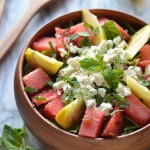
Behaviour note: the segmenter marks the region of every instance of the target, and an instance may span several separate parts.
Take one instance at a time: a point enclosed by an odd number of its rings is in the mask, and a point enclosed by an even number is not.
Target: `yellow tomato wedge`
[[[48,57],[49,56],[44,55],[37,51],[35,51],[30,48],[28,48],[25,53],[25,56],[27,61],[31,66],[35,68],[40,67],[46,71],[47,73],[51,75],[56,74],[59,69],[63,64],[62,62],[56,60],[56,59]]]
[[[143,103],[148,107],[150,108],[150,93],[149,89],[143,86],[136,81],[136,80],[129,76],[127,76],[126,79],[127,84],[129,88],[130,88],[133,93],[134,94],[140,99],[142,99]]]
[[[57,114],[56,118],[55,118],[57,123],[63,128],[66,130],[67,130],[77,123],[81,120],[84,114],[85,109],[85,105],[84,100],[80,99],[77,99],[75,100],[66,106]]]
[[[95,45],[99,45],[101,41],[106,39],[105,34],[103,32],[101,27],[100,26],[99,22],[97,18],[98,17],[93,14],[87,9],[83,9],[82,12],[82,18],[83,22],[85,22],[93,26],[93,28],[97,28],[98,27],[99,28],[99,32],[95,35],[94,44]]]
[[[127,46],[126,50],[128,53],[128,59],[132,59],[139,51],[148,40],[149,40],[150,36],[150,25],[147,25],[145,26],[135,33],[131,38],[128,44],[128,48]]]

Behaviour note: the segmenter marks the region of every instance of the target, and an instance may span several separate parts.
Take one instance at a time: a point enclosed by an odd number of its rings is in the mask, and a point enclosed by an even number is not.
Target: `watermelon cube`
[[[82,120],[82,121],[78,134],[79,136],[88,137],[95,138],[99,137],[99,136],[101,132],[104,121],[104,113],[102,111],[94,109],[95,108],[87,108],[85,112],[85,114]]]
[[[51,120],[51,121],[56,122],[55,118],[58,113],[65,105],[62,101],[62,100],[61,96],[59,96],[57,97],[51,101],[46,104],[44,108],[44,115]]]
[[[123,114],[122,109],[116,106],[114,109],[114,113],[113,115],[107,123],[105,124],[104,129],[101,135],[104,137],[115,137],[119,136],[123,133],[124,129],[124,112]]]
[[[57,91],[54,90],[50,88],[46,88],[44,89],[36,94],[37,95],[32,96],[32,101],[36,104],[34,105],[39,106],[48,102],[54,100],[58,97]]]
[[[90,43],[93,43],[94,38],[94,34],[87,28],[85,27],[83,23],[80,23],[76,25],[71,27],[69,32],[70,34],[71,35],[84,32],[86,32],[90,35],[87,37],[89,39]],[[79,36],[79,37],[75,39],[75,44],[80,47],[81,45],[81,43],[84,37],[83,36]]]
[[[124,109],[124,110],[128,117],[132,119],[133,121],[141,126],[144,126],[148,124],[149,122],[150,124],[150,109],[145,106],[136,96],[132,94],[132,95],[126,97],[126,98],[130,105],[128,108]]]
[[[56,49],[57,42],[56,38],[50,37],[42,37],[38,38],[32,45],[32,47],[35,51],[36,50],[40,52],[47,50],[50,51],[51,54],[51,49],[49,43],[50,42],[52,42],[53,47]],[[57,55],[57,50],[56,53]]]
[[[38,68],[36,69],[23,77],[23,81],[26,87],[29,87],[37,90],[38,91],[45,87],[46,82],[51,80],[49,76],[42,70],[44,69]],[[34,93],[30,92],[28,93],[32,94]]]

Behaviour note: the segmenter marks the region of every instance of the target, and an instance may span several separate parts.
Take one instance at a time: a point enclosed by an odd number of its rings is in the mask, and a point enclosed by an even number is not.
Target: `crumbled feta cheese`
[[[64,68],[59,71],[59,76],[70,76],[71,74],[71,73],[75,72],[75,69],[71,66],[69,65],[68,67]]]
[[[63,81],[58,81],[60,82],[55,82],[53,85],[53,89],[60,90],[66,83]]]
[[[86,106],[87,108],[91,108],[96,106],[96,99],[89,99],[85,101]]]
[[[119,48],[125,49],[128,45],[127,44],[124,40],[120,42],[117,46]]]
[[[98,88],[98,92],[102,98],[106,95],[106,89],[104,88]]]
[[[66,55],[68,54],[66,50],[62,48],[57,49],[59,50],[61,58],[62,57],[68,56]]]
[[[113,41],[111,40],[107,40],[107,48],[108,50],[112,48],[113,48]]]
[[[110,55],[106,54],[104,54],[103,61],[106,63],[112,63],[116,55],[114,54]]]
[[[145,67],[145,71],[144,75],[145,77],[150,76],[150,65],[148,65]]]
[[[68,59],[67,63],[73,67],[74,69],[79,70],[80,68],[80,58],[78,56]]]
[[[103,111],[105,116],[109,116],[110,112],[113,108],[111,104],[112,103],[104,103],[104,102],[97,108],[102,111]]]
[[[106,40],[102,40],[99,46],[98,47],[98,48],[100,52],[108,50],[107,49],[107,41]]]
[[[94,74],[90,75],[90,78],[92,82],[93,82],[98,86],[102,86],[104,82],[105,81],[103,76],[99,73],[92,73]]]
[[[111,70],[112,69],[111,64],[106,64],[106,68],[107,70]]]
[[[66,89],[71,89],[71,88],[70,84],[65,84],[62,88],[64,92]]]
[[[121,96],[125,97],[131,95],[131,90],[127,87],[125,86],[121,83],[119,83],[117,88],[116,89],[117,94],[119,94]]]
[[[60,95],[61,95],[61,91],[57,90],[57,94]]]
[[[118,46],[121,41],[121,37],[119,36],[115,38],[114,37],[113,41],[116,46]]]
[[[141,67],[135,66],[134,65],[134,70],[139,77],[142,77],[143,75]]]

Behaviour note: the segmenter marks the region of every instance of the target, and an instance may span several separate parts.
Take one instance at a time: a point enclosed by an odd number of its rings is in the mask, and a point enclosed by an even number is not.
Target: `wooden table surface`
[[[5,58],[0,64],[0,136],[5,123],[14,127],[22,127],[23,123],[18,111],[15,103],[14,92],[14,74],[17,61],[22,49],[27,41],[28,41],[35,31],[47,22],[63,14],[84,8],[101,8],[119,10],[136,16],[145,21],[150,23],[150,0],[56,0],[56,2],[51,5],[38,12],[28,25],[20,37],[16,42],[12,48],[11,46],[11,52],[9,52]],[[6,6],[2,17],[0,21],[0,40],[7,32],[15,23],[23,13],[29,4],[29,0],[6,0]],[[46,148],[42,148],[39,142],[35,142],[35,138],[30,134],[29,138],[30,143],[41,150],[47,149]],[[0,1],[1,6],[1,0]]]

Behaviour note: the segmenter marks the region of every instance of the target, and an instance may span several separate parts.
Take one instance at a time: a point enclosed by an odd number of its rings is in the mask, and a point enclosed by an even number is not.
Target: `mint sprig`
[[[85,37],[90,36],[88,32],[78,32],[80,33],[76,33],[69,36],[70,39],[73,40],[74,40],[81,36]]]
[[[108,40],[112,40],[116,37],[120,36],[121,38],[121,33],[120,32],[113,21],[109,20],[110,21],[106,21],[104,24],[103,26],[102,24],[102,29],[104,32]]]
[[[35,150],[35,149],[27,145],[26,145],[25,141],[26,133],[25,127],[18,129],[13,128],[7,125],[5,125],[3,129],[3,131],[2,135],[0,139],[0,150],[2,146],[7,148],[9,150]]]
[[[53,53],[51,55],[53,56],[51,57],[56,59],[56,51],[51,41],[49,42],[48,42],[51,49],[51,53]]]

